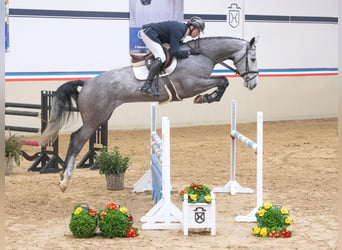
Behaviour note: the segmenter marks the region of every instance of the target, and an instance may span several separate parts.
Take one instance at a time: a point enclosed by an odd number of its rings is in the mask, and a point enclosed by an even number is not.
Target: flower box
[[[184,199],[182,204],[183,220],[183,231],[184,235],[188,235],[189,229],[210,229],[212,235],[216,235],[216,205],[215,194],[211,192],[211,203],[188,203],[188,195],[184,193]]]

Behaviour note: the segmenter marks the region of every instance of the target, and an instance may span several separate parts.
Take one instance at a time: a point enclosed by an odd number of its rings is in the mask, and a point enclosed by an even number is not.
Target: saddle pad
[[[149,72],[145,64],[143,65],[132,65],[132,69],[135,77],[139,80],[146,80]],[[162,77],[170,75],[175,69],[177,65],[177,59],[175,58],[173,58],[171,63],[169,67],[168,66],[165,70],[164,69],[160,75],[160,77]]]

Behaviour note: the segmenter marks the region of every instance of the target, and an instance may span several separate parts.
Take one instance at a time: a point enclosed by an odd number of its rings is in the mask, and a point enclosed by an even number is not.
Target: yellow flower
[[[75,215],[77,215],[81,213],[82,211],[82,207],[79,207],[75,209],[74,214]]]
[[[264,203],[264,206],[263,207],[267,210],[271,208],[272,207],[272,203]]]
[[[267,235],[267,228],[263,228],[260,230],[260,234],[262,237],[266,237]]]
[[[267,211],[263,208],[258,211],[259,216],[263,216],[266,212]]]
[[[124,213],[122,214],[127,214],[128,213],[128,209],[126,207],[122,207],[118,210],[120,210],[120,212]]]
[[[288,210],[284,207],[281,208],[281,213],[284,214],[288,214]]]
[[[291,224],[292,222],[292,218],[291,217],[287,217],[285,220],[286,225],[287,224]]]
[[[212,196],[208,195],[204,197],[205,201],[210,202],[211,201],[211,197]]]
[[[197,195],[195,194],[191,194],[190,197],[191,200],[196,201],[197,201]]]
[[[253,233],[255,235],[259,234],[261,229],[259,228],[261,227],[256,226],[255,228],[254,226]]]

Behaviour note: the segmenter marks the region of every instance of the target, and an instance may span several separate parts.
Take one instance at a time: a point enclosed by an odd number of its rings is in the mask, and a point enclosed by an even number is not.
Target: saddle
[[[146,65],[147,68],[150,69],[150,66],[154,59],[155,59],[154,55],[150,52],[148,53],[143,55],[131,54],[130,53],[132,66],[136,66],[137,67],[141,66]],[[161,71],[167,68],[171,65],[172,61],[169,51],[167,48],[163,47],[163,50],[166,56],[166,60],[162,66],[161,69]]]
[[[169,52],[167,48],[163,47],[164,52],[166,56],[166,60],[162,66],[160,71],[160,75],[164,81],[164,87],[169,97],[167,101],[162,103],[166,103],[172,101],[178,101],[182,100],[178,95],[177,91],[172,81],[168,77],[175,69],[177,65],[177,60],[175,57],[171,57]],[[148,53],[143,55],[130,54],[131,58],[131,64],[134,75],[138,80],[146,80],[149,72],[150,67],[152,63],[155,58],[152,53]]]

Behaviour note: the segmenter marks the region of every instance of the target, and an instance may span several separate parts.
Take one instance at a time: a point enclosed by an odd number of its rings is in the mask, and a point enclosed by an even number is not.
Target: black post
[[[58,141],[58,137],[53,143],[49,142],[47,146],[41,146],[41,151],[39,156],[27,171],[40,171],[40,173],[55,173],[60,171],[64,168],[64,164],[63,160],[59,156],[58,145],[59,145]],[[41,91],[41,133],[46,129],[48,121],[50,116],[52,100],[54,92],[50,91]],[[52,147],[52,151],[47,149]],[[58,168],[60,164],[62,168]]]

